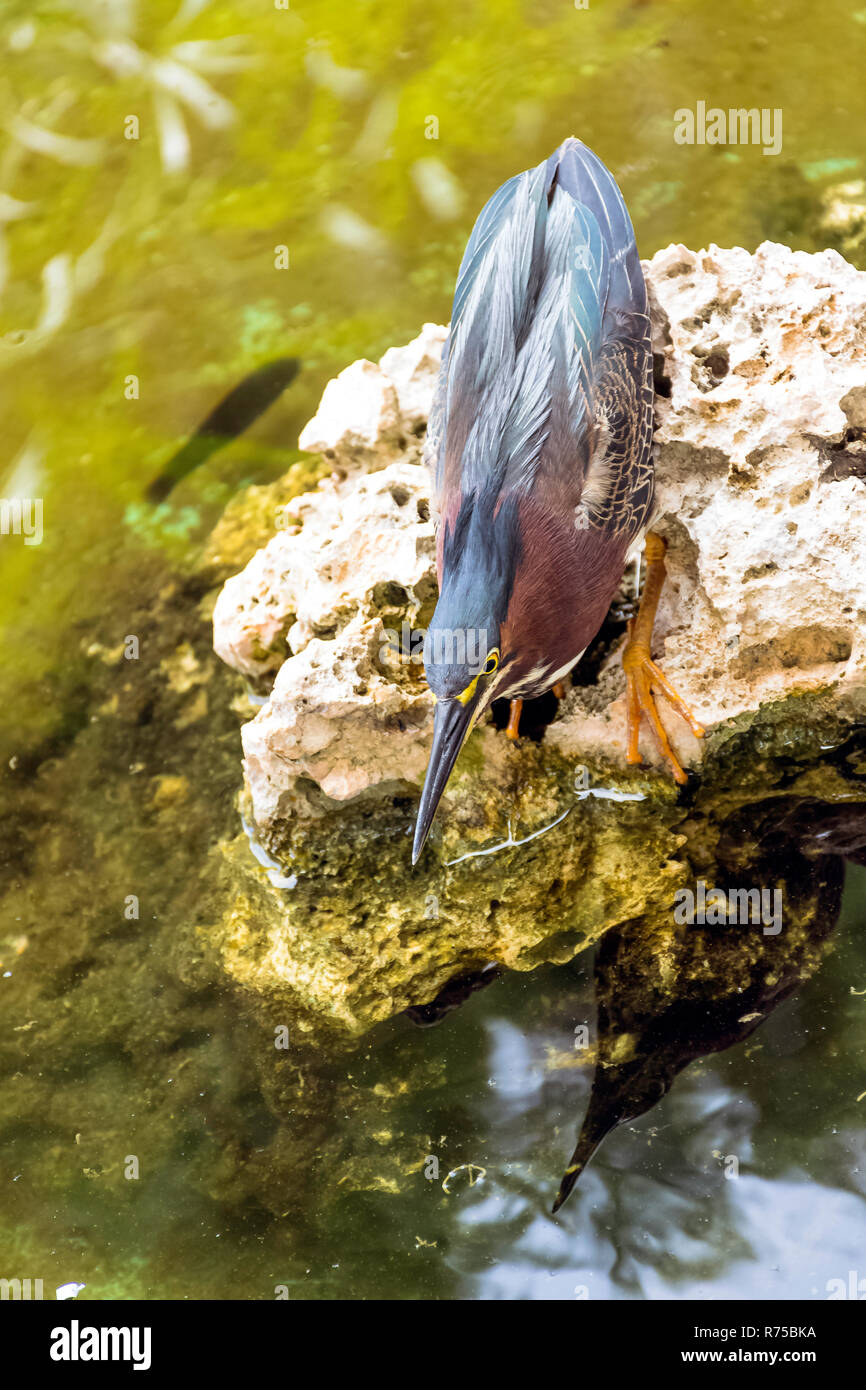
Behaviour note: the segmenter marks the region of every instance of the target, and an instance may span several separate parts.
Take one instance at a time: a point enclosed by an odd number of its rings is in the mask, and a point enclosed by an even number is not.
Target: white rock
[[[344,466],[382,464],[384,454],[394,457],[399,451],[402,425],[397,393],[393,383],[377,365],[362,359],[352,364],[327,384],[316,415],[301,432],[299,444],[300,449],[334,456],[336,463]]]
[[[826,691],[842,718],[866,716],[866,529],[863,525],[866,451],[857,434],[866,419],[866,277],[832,251],[810,255],[766,242],[753,256],[741,249],[667,247],[646,266],[659,350],[671,391],[657,400],[657,528],[669,539],[668,574],[656,629],[658,662],[709,730],[798,693]],[[332,801],[422,780],[433,706],[415,665],[380,659],[381,630],[393,620],[393,597],[406,592],[405,612],[413,622],[435,593],[432,526],[426,519],[427,477],[420,465],[407,461],[301,499],[292,508],[304,521],[299,534],[276,536],[222,592],[215,614],[215,647],[227,662],[250,676],[279,670],[271,701],[244,730],[247,777],[259,826],[304,805],[295,793],[299,777],[313,780]],[[428,324],[413,343],[385,354],[379,368],[357,363],[329,440],[375,440],[380,460],[385,382],[407,421],[428,407],[444,330]],[[598,687],[572,691],[544,740],[568,757],[624,764],[625,731],[623,679],[613,668]],[[703,747],[669,710],[665,715],[673,742],[686,764],[699,765]],[[655,748],[644,733],[641,752],[658,766]]]
[[[257,825],[261,826],[291,811],[297,778],[312,779],[331,800],[344,801],[376,786],[394,789],[406,780],[415,781],[422,777],[430,742],[424,737],[432,703],[425,689],[411,690],[383,677],[377,668],[377,655],[383,643],[381,625],[360,613],[334,641],[312,640],[300,654],[285,662],[276,679],[270,700],[242,731],[245,772]]]
[[[442,349],[448,333],[447,327],[425,322],[420,334],[404,347],[389,348],[379,361],[379,367],[392,382],[397,392],[404,429],[411,431],[426,423],[432,403],[433,395],[441,361]]]
[[[741,250],[690,253],[677,246],[657,254],[650,266],[650,283],[672,329],[666,361],[673,391],[658,403],[657,507],[661,530],[671,541],[671,568],[678,570],[667,592],[660,627],[668,672],[712,724],[792,692],[834,685],[841,700],[863,682],[866,593],[866,530],[863,526],[864,457],[847,434],[862,409],[866,379],[866,277],[833,251],[810,255],[765,242],[753,256]],[[849,466],[862,474],[832,477]]]
[[[299,440],[299,448],[332,456],[337,467],[349,470],[361,467],[371,470],[385,466],[399,457],[406,443],[405,436],[423,427],[429,413],[447,328],[427,323],[418,336],[407,345],[388,349],[377,365],[365,359],[352,364],[327,384],[315,417],[304,427]]]
[[[417,609],[413,590],[423,580],[432,583],[434,538],[429,515],[429,483],[424,469],[401,462],[379,472],[363,475],[347,488],[326,481],[316,492],[296,500],[288,510],[303,523],[297,533],[279,532],[249,563],[244,571],[226,582],[214,609],[214,648],[224,661],[254,679],[276,671],[288,656],[300,654],[314,638],[335,639],[357,614],[378,612],[377,598],[389,599],[388,585],[395,585]]]

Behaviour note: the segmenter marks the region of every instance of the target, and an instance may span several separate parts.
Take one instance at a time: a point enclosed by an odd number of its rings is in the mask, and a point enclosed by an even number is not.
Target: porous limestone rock
[[[377,364],[363,360],[351,364],[326,386],[318,411],[301,433],[298,447],[334,458],[335,465],[350,468],[354,466],[381,467],[385,459],[398,456],[406,443],[406,436],[426,423],[447,330],[433,324],[425,324],[417,338],[403,347],[389,349]]]
[[[812,255],[765,242],[753,256],[741,249],[694,252],[676,245],[659,252],[647,266],[663,395],[657,397],[656,529],[669,541],[668,573],[656,627],[657,647],[666,673],[709,730],[719,730],[795,694],[832,692],[832,706],[848,720],[866,715],[866,529],[863,525],[866,474],[866,277],[832,251]],[[613,758],[625,735],[623,698],[595,715],[581,708],[578,722],[565,720],[550,731],[553,742],[573,756],[600,749]],[[687,765],[698,768],[714,742],[699,744],[679,720],[671,724]]]
[[[317,491],[294,500],[281,515],[292,526],[280,530],[253,558],[242,573],[229,580],[218,598],[214,615],[215,649],[222,659],[252,679],[275,674],[289,656],[297,655],[314,639],[331,641],[340,636],[365,605],[405,602],[407,590],[432,582],[434,545],[433,528],[429,518],[429,490],[424,470],[412,464],[398,463],[348,483],[331,478],[323,480]]]
[[[403,347],[389,348],[379,362],[380,369],[393,383],[397,392],[402,423],[405,429],[413,431],[426,426],[440,365],[442,352],[448,328],[426,322],[419,336]]]
[[[291,506],[292,530],[279,531],[223,592],[215,609],[215,650],[248,678],[273,681],[269,700],[242,729],[248,812],[254,838],[279,860],[252,876],[246,838],[226,847],[220,890],[233,905],[214,934],[227,972],[256,998],[286,1000],[310,1029],[356,1036],[405,1007],[427,1001],[452,977],[492,959],[517,970],[567,958],[617,924],[639,920],[663,957],[670,938],[672,895],[694,870],[694,824],[705,823],[700,843],[710,858],[720,819],[803,779],[809,795],[844,800],[853,794],[838,768],[823,781],[816,763],[866,721],[866,536],[863,525],[866,448],[866,277],[832,251],[810,256],[767,242],[756,251],[668,247],[647,264],[657,371],[657,528],[668,540],[668,576],[657,622],[655,656],[709,731],[700,744],[670,710],[664,713],[680,757],[703,776],[694,807],[678,797],[645,731],[641,741],[649,769],[625,766],[624,682],[618,660],[630,592],[622,590],[605,637],[585,657],[543,738],[511,747],[489,721],[473,733],[460,757],[422,863],[410,870],[409,840],[430,743],[433,704],[408,636],[428,623],[437,596],[427,475],[412,439],[396,454],[393,418],[339,388],[301,439],[329,440],[341,461],[377,471],[336,476]],[[391,383],[406,421],[423,419],[445,330],[428,325],[413,345],[385,354],[377,371]]]

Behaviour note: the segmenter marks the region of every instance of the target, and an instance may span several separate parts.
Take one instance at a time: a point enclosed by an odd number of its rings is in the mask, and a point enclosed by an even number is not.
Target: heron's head
[[[413,849],[413,864],[420,855],[438,805],[463,743],[473,726],[496,697],[502,677],[502,657],[499,628],[492,618],[465,626],[453,627],[442,621],[441,600],[425,640],[425,667],[428,683],[435,699],[433,743],[417,819]]]

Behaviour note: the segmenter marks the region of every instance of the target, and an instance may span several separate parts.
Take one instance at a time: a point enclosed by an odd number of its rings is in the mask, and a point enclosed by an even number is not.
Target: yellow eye
[[[469,685],[461,694],[456,697],[460,703],[466,705],[474,697],[480,676],[491,676],[499,666],[499,650],[495,648],[488,654],[484,667],[473,679]]]

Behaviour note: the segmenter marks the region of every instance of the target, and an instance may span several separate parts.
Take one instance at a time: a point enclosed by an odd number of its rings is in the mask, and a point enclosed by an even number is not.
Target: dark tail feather
[[[171,459],[161,473],[149,486],[146,494],[149,501],[155,504],[165,499],[177,483],[230,440],[241,434],[272,405],[300,371],[300,360],[293,358],[283,358],[267,364],[247,376],[223,398],[182,448]]]

